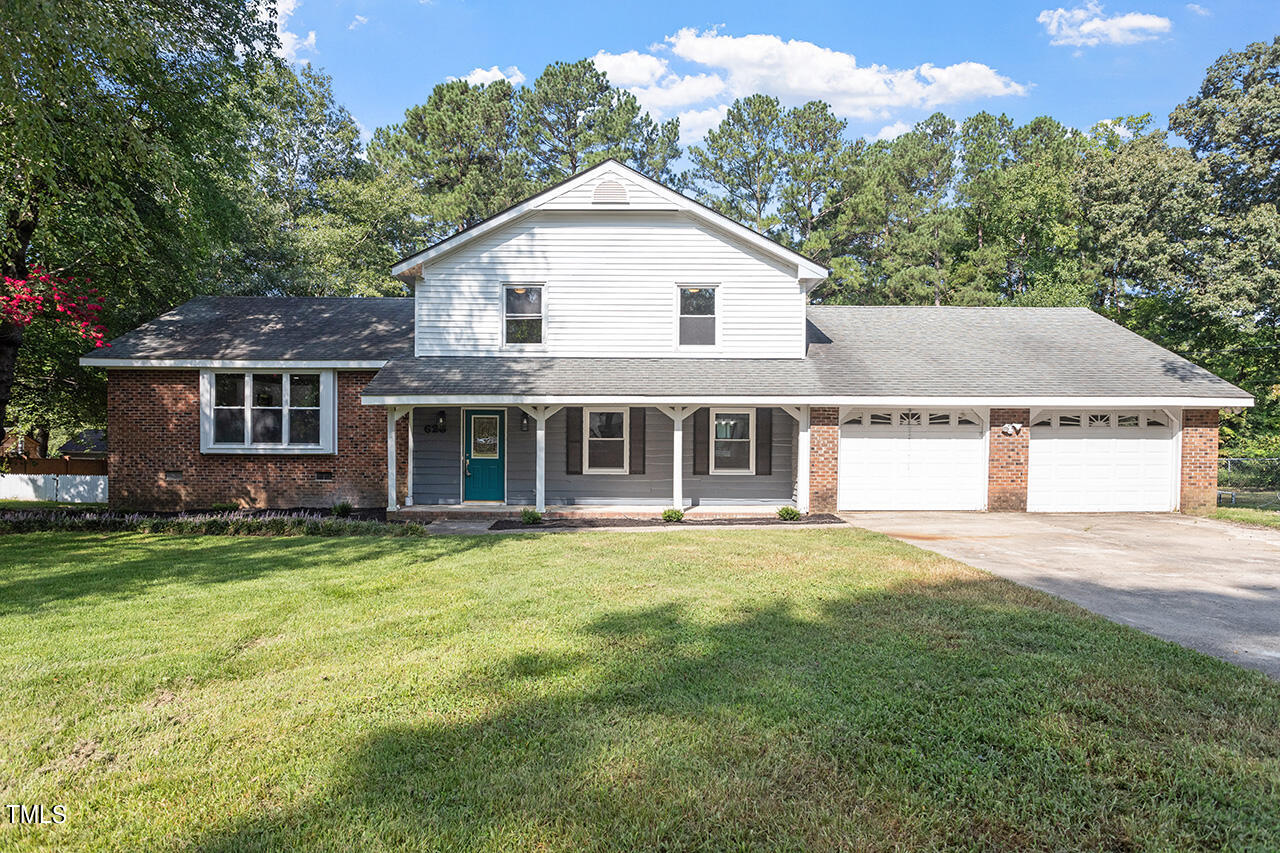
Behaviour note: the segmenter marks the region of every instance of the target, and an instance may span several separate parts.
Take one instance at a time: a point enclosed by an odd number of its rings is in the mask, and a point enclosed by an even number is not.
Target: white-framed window
[[[626,474],[628,470],[629,446],[629,408],[586,408],[583,412],[583,472],[591,474]]]
[[[717,317],[717,286],[713,284],[679,284],[677,288],[677,310],[678,318],[677,338],[679,347],[711,347],[716,345],[718,336]]]
[[[1158,413],[1124,412],[1068,412],[1070,413],[1046,414],[1038,417],[1032,426],[1073,430],[1078,429],[1122,429],[1161,428],[1167,426],[1168,420],[1165,415]]]
[[[711,461],[710,470],[712,474],[749,474],[754,473],[755,441],[753,425],[754,409],[713,409],[710,413],[711,445]]]
[[[505,283],[503,289],[503,345],[516,346],[542,345],[545,341],[544,285],[536,283]]]
[[[973,410],[854,410],[846,413],[841,424],[848,426],[883,427],[907,428],[912,431],[921,430],[925,431],[956,427],[980,427],[983,422],[981,416]]]
[[[202,370],[200,376],[201,422],[201,451],[205,453],[334,453],[336,446],[335,376],[332,370],[298,368],[287,370]]]

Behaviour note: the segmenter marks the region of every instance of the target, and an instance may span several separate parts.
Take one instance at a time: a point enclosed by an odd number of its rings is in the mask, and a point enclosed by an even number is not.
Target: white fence
[[[104,502],[108,499],[107,475],[68,474],[0,474],[0,499],[15,500],[32,500],[83,503]]]

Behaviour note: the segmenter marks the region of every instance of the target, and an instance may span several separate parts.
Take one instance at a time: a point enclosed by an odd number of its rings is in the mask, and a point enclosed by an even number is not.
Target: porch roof
[[[459,401],[468,398],[506,398],[520,402],[564,402],[596,398],[683,401],[771,398],[786,402],[909,399],[1022,401],[1026,404],[1068,398],[1185,406],[1199,399],[1206,406],[1250,405],[1253,399],[1245,392],[1183,358],[1083,308],[969,308],[812,306],[809,310],[807,358],[799,359],[482,357],[409,357],[390,360],[363,392],[365,403],[412,403],[415,398]]]

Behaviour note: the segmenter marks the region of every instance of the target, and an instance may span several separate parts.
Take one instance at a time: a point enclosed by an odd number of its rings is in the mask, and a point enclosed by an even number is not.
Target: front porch
[[[503,517],[531,507],[551,518],[592,517],[652,517],[674,506],[696,517],[740,518],[773,516],[781,505],[809,511],[809,409],[802,406],[745,406],[616,404],[600,405],[457,403],[386,407],[388,512],[394,517]],[[408,442],[397,449],[396,435],[407,422]],[[407,449],[408,460],[396,460]]]

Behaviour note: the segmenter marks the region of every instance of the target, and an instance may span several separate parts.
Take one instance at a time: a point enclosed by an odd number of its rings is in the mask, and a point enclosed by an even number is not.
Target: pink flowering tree
[[[103,306],[96,289],[87,287],[88,281],[80,283],[70,277],[51,274],[38,267],[32,267],[26,276],[19,278],[5,275],[0,293],[0,439],[3,435],[24,331],[34,323],[51,323],[69,329],[96,348],[106,347],[106,327],[100,320]]]

